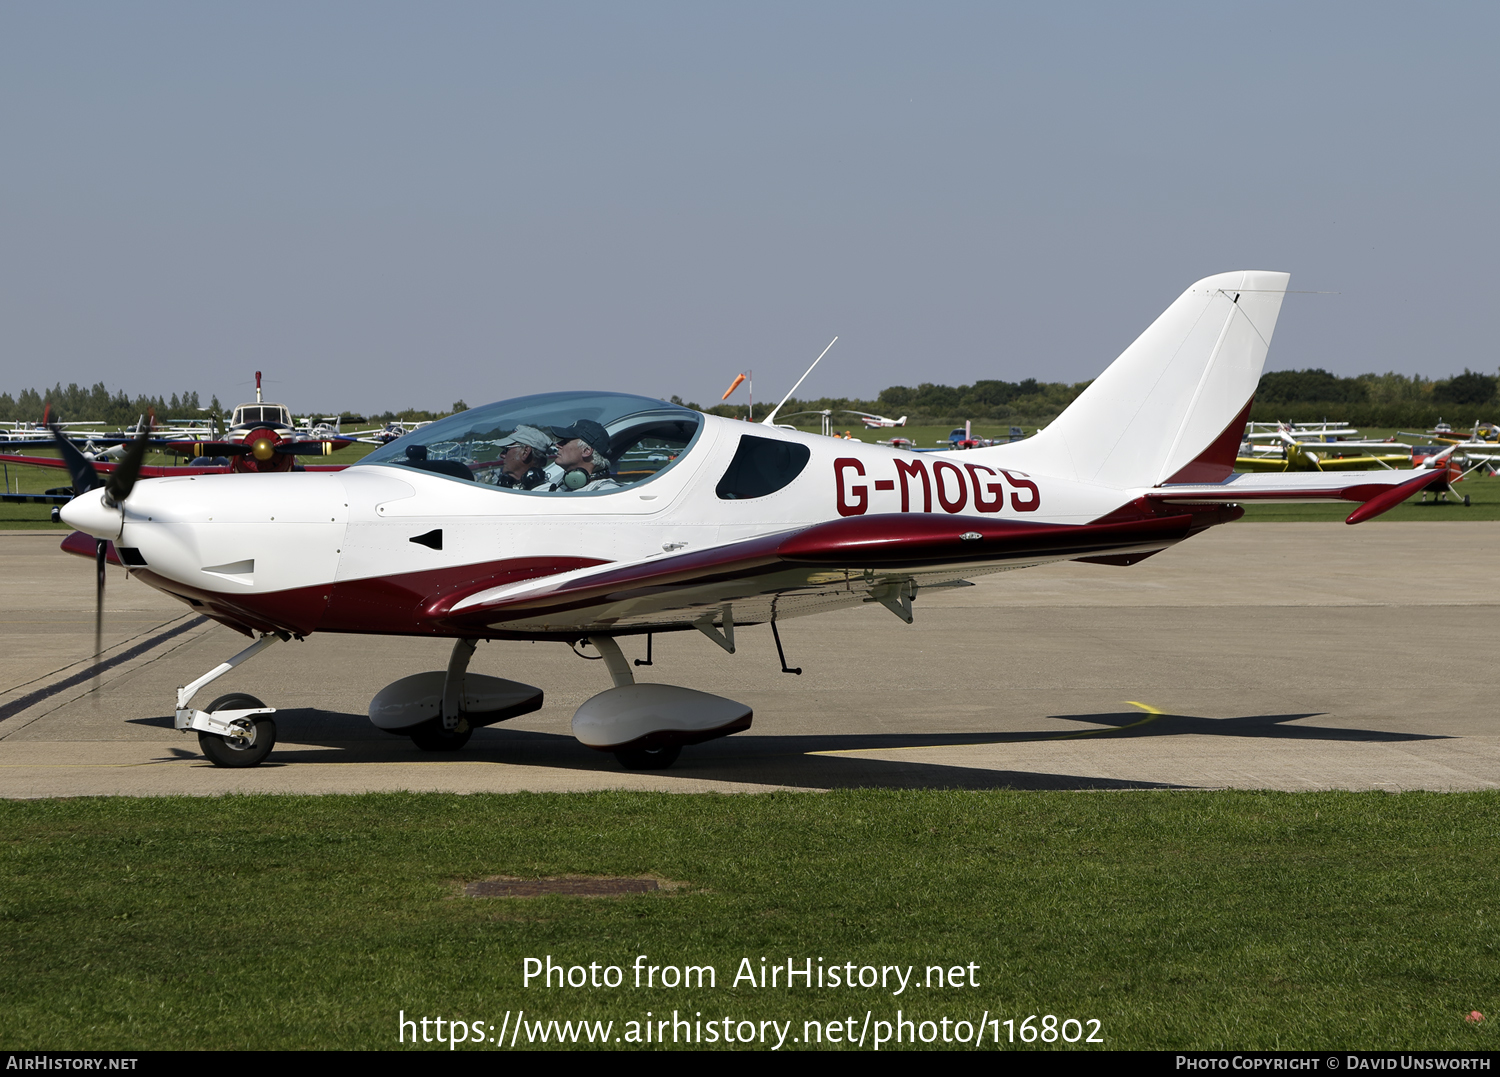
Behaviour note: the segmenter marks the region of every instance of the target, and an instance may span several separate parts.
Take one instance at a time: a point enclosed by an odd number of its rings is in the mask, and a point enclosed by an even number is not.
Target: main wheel
[[[658,748],[632,748],[615,751],[615,757],[626,770],[648,770],[665,769],[671,766],[680,755],[681,744],[675,744]]]
[[[448,731],[443,727],[441,718],[435,718],[423,724],[408,734],[419,749],[431,752],[441,752],[458,751],[464,747],[472,735],[472,729],[465,720],[460,731]]]
[[[276,726],[270,715],[257,715],[244,720],[245,736],[230,738],[207,732],[199,731],[200,747],[204,754],[215,766],[240,768],[256,766],[268,756],[274,746],[276,738]],[[205,710],[210,713],[226,710],[239,710],[266,706],[261,700],[244,693],[232,693],[215,699]]]

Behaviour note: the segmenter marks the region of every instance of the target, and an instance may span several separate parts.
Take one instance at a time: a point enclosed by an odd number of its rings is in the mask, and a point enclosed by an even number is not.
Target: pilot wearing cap
[[[553,442],[546,433],[534,426],[518,425],[510,435],[496,443],[502,450],[497,462],[498,469],[490,471],[485,480],[505,488],[529,490],[546,485],[548,481],[544,469]]]
[[[558,447],[553,467],[548,469],[555,479],[548,489],[554,491],[584,492],[617,489],[622,485],[609,475],[610,462],[606,455],[609,449],[609,437],[605,428],[594,420],[580,419],[569,427],[553,428],[551,432]]]

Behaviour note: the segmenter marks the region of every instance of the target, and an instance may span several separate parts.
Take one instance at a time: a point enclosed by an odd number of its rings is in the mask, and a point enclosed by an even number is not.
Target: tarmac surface
[[[1129,568],[1069,563],[977,578],[975,587],[921,593],[911,627],[876,605],[781,623],[788,661],[805,675],[781,674],[768,627],[741,629],[733,657],[696,632],[656,636],[653,664],[636,676],[723,694],[754,706],[752,730],[690,749],[666,772],[623,772],[612,756],[585,749],[568,732],[573,709],[610,685],[602,663],[583,661],[561,643],[481,643],[470,669],[544,687],[544,709],[477,733],[461,753],[432,755],[370,725],[365,712],[373,694],[398,676],[447,666],[447,641],[330,634],[274,646],[204,689],[195,703],[238,689],[277,707],[278,747],[261,767],[232,771],[208,765],[193,735],[171,729],[175,691],[250,642],[111,568],[106,597],[104,673],[93,681],[93,564],[59,552],[62,533],[0,531],[0,797],[260,792],[661,790],[691,792],[882,787],[1069,789],[1180,788],[1462,790],[1500,787],[1500,716],[1497,711],[1500,522],[1375,523],[1371,524],[1239,524],[1218,528]],[[623,641],[627,658],[644,657],[644,638]]]

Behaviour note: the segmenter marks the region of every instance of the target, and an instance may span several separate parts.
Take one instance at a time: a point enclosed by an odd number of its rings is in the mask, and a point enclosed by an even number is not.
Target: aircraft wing
[[[877,601],[910,620],[910,597],[921,587],[949,585],[965,577],[1067,559],[1088,558],[1139,559],[1183,539],[1196,523],[1191,513],[1113,524],[1051,525],[970,517],[888,514],[847,518],[701,550],[656,556],[629,563],[610,563],[446,597],[430,613],[457,627],[527,635],[680,628],[714,621],[751,624]]]
[[[230,473],[232,469],[227,465],[142,465],[139,472],[140,478],[225,474]],[[30,456],[21,454],[0,454],[0,462],[21,464],[66,470],[68,464],[59,458]],[[91,463],[97,473],[109,473],[119,465],[115,462],[96,460]],[[347,465],[307,465],[304,470],[311,471],[342,471]]]
[[[73,494],[56,494],[44,493],[40,494],[2,493],[0,497],[0,503],[21,504],[41,504],[58,505],[65,504],[72,499]]]
[[[1362,502],[1346,519],[1346,523],[1358,523],[1381,514],[1432,485],[1447,483],[1446,468],[1374,472],[1300,472],[1276,475],[1236,473],[1219,484],[1177,484],[1158,487],[1145,493],[1148,501],[1164,505],[1218,504],[1255,502],[1273,503],[1349,501]]]
[[[1368,470],[1369,465],[1373,462],[1391,466],[1400,464],[1409,466],[1411,461],[1410,454],[1372,454],[1350,457],[1320,457],[1319,466],[1322,471],[1339,470]]]
[[[250,455],[253,446],[245,442],[232,441],[186,440],[176,440],[156,443],[179,454],[198,456],[228,455]],[[332,438],[301,438],[279,441],[273,451],[285,455],[325,455],[353,444],[354,440],[344,437]]]
[[[142,465],[139,474],[141,478],[227,473],[231,468],[225,466],[188,466]],[[0,462],[22,464],[65,470],[68,464],[59,458],[29,456],[18,454],[0,454]],[[95,471],[101,473],[109,473],[119,466],[116,462],[96,460],[91,463]]]
[[[67,470],[67,465],[62,459],[49,457],[34,457],[21,454],[6,454],[0,453],[0,462],[9,463],[26,464]],[[101,461],[94,466],[97,468],[107,468],[111,466]]]

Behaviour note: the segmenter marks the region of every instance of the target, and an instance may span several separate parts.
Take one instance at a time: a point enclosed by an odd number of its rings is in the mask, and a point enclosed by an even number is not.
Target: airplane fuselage
[[[646,481],[602,492],[513,491],[398,465],[358,465],[337,473],[199,475],[141,481],[123,511],[106,509],[95,494],[76,499],[65,511],[68,522],[95,535],[112,538],[124,562],[146,582],[242,630],[306,633],[321,631],[532,637],[578,631],[565,617],[477,626],[454,623],[466,599],[483,592],[491,602],[507,591],[604,564],[635,565],[858,517],[912,517],[952,521],[963,532],[968,520],[1023,524],[1085,525],[1127,507],[1139,493],[1028,473],[1006,465],[1007,446],[961,452],[920,454],[703,415],[701,430],[681,458]],[[752,498],[723,497],[722,480],[744,436],[805,446],[808,462],[784,488]],[[646,611],[626,620],[621,629],[646,630],[654,625]],[[974,572],[1023,566],[975,564]],[[1022,561],[1034,565],[1059,558],[1039,555]]]

